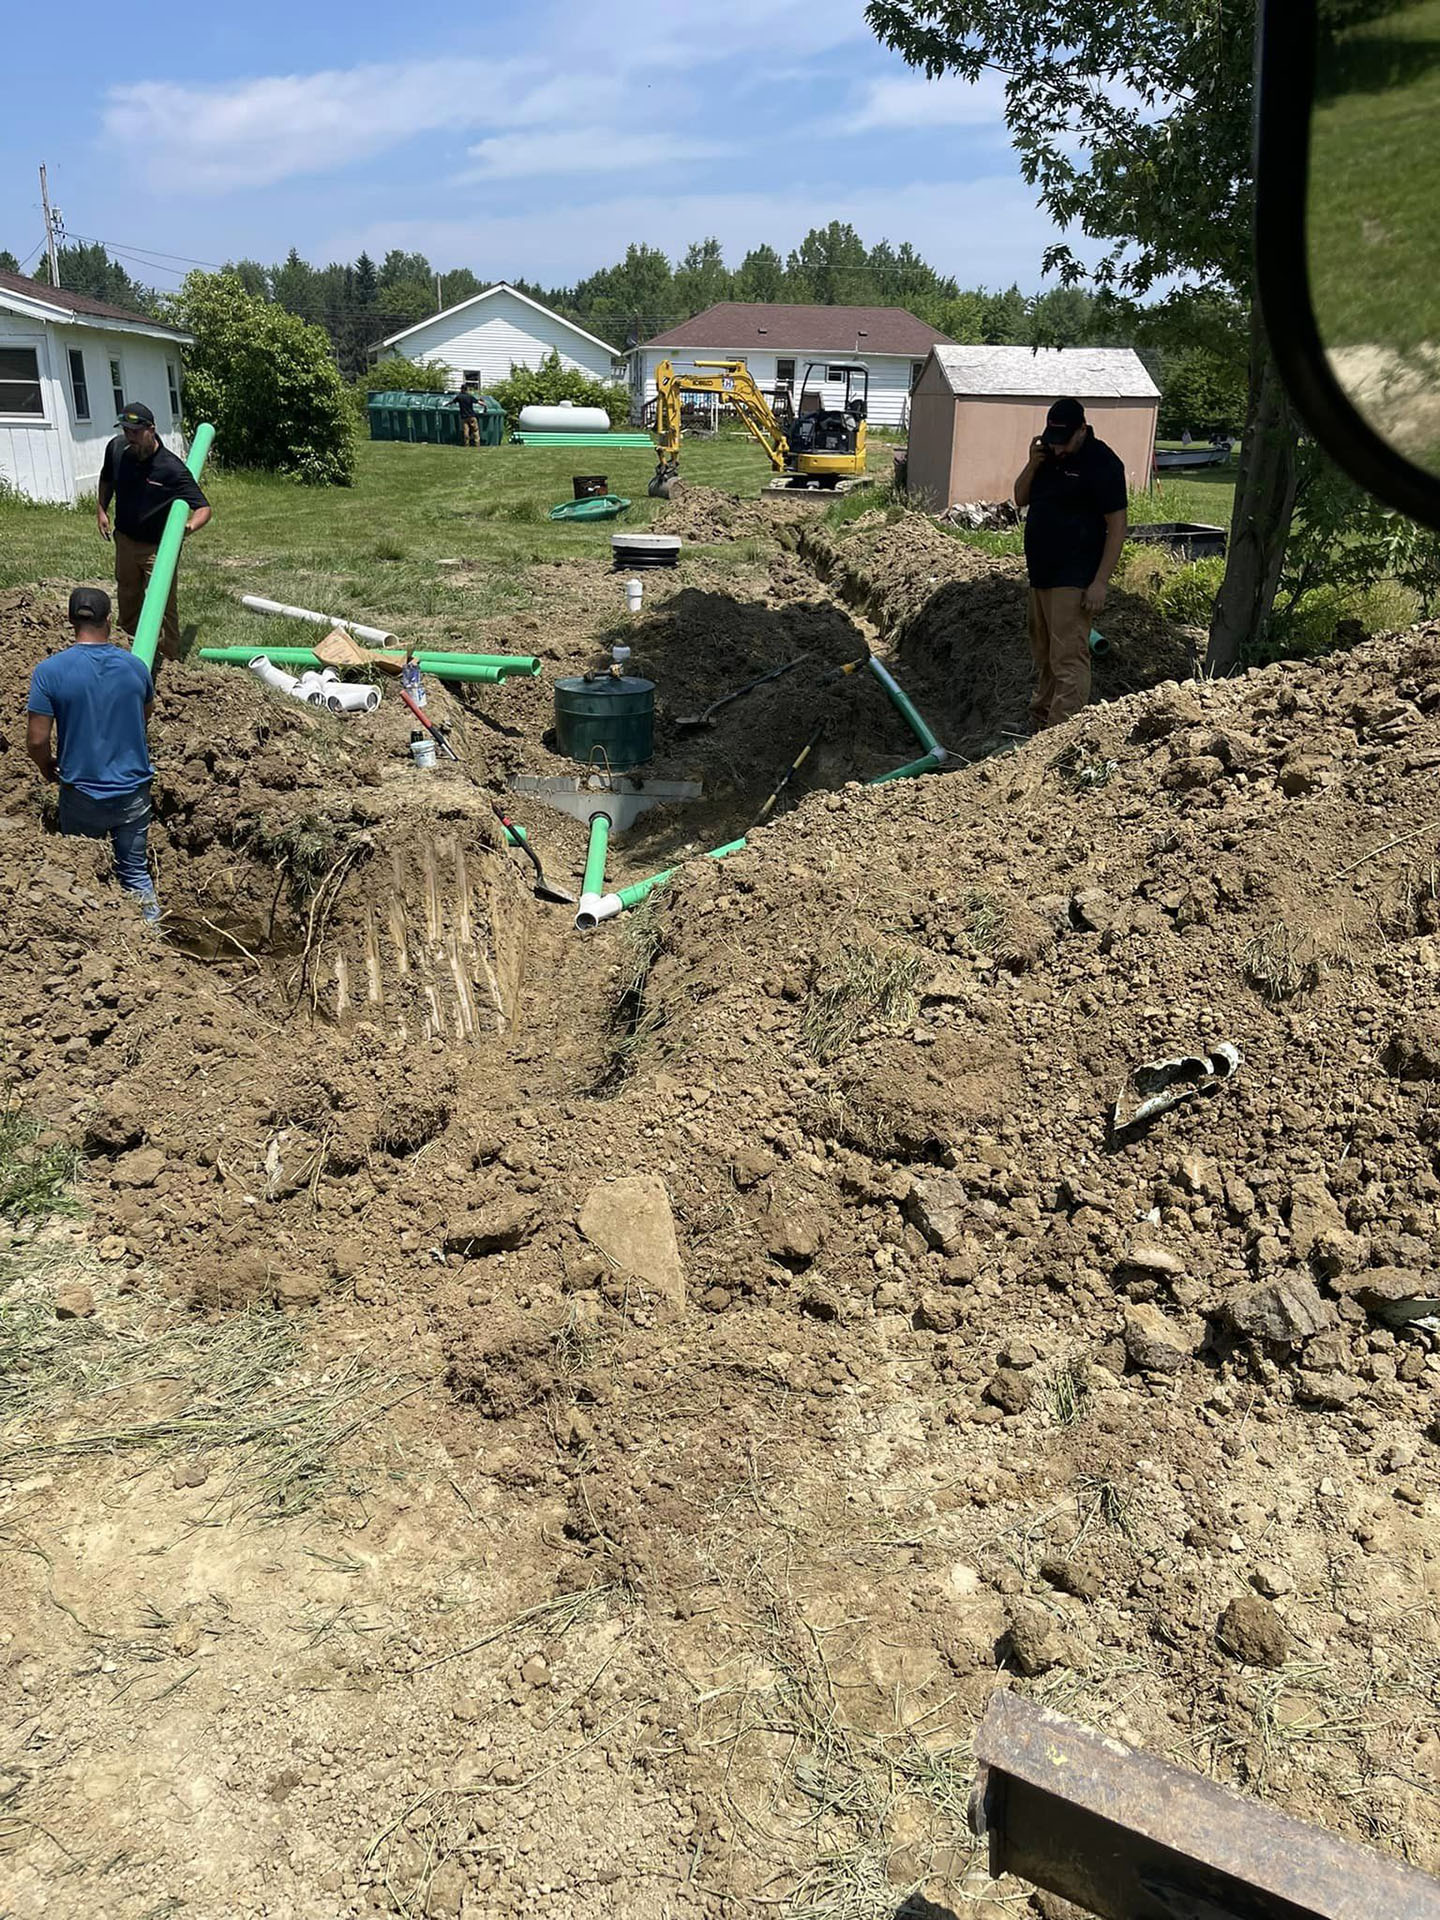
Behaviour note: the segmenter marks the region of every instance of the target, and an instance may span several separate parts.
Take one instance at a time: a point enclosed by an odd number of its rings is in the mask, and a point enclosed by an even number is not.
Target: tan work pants
[[[136,541],[117,531],[114,535],[118,625],[133,639],[158,549]],[[160,634],[159,653],[167,660],[179,659],[180,645],[175,578],[173,576]]]
[[[1091,688],[1090,620],[1082,604],[1082,588],[1031,589],[1029,595],[1029,630],[1036,677],[1031,700],[1031,722],[1037,730],[1058,724],[1081,710],[1089,700]]]
[[[461,424],[462,430],[462,444],[479,448],[480,442],[479,423],[478,416],[472,416],[468,418],[462,418]]]

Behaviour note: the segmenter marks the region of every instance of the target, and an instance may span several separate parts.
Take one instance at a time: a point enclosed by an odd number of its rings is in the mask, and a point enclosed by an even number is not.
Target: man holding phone
[[[1092,620],[1105,606],[1108,584],[1119,559],[1127,531],[1127,489],[1123,463],[1110,447],[1096,438],[1078,399],[1061,398],[1050,407],[1043,432],[1031,442],[1029,460],[1014,484],[1015,506],[1027,510],[1024,539],[1029,585],[1029,628],[1036,678],[1029,709],[1032,732],[1050,727],[1080,711],[1091,696],[1090,634]]]

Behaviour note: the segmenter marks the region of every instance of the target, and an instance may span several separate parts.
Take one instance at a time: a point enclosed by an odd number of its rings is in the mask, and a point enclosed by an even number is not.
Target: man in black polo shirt
[[[211,507],[184,462],[164,446],[156,431],[153,413],[145,403],[127,403],[117,421],[123,437],[107,444],[98,485],[97,523],[103,539],[112,538],[109,504],[115,500],[114,543],[119,626],[133,638],[171,503],[179,498],[192,508],[185,525],[187,534],[204,526],[211,518]],[[173,660],[180,654],[176,586],[173,577],[158,643],[162,657]]]
[[[1050,407],[1044,431],[1031,442],[1029,461],[1014,485],[1016,507],[1027,508],[1024,541],[1029,583],[1029,627],[1036,677],[1029,714],[1034,732],[1054,725],[1078,712],[1089,700],[1091,680],[1089,637],[1092,618],[1104,609],[1107,588],[1126,538],[1127,485],[1123,465],[1117,455],[1095,436],[1077,399],[1061,398]]]
[[[477,399],[469,382],[463,384],[458,393],[452,397],[451,403],[459,407],[462,435],[462,444],[479,448],[480,442]]]

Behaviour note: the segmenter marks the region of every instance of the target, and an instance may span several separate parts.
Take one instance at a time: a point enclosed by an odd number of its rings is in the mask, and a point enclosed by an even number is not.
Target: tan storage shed
[[[911,497],[937,512],[954,503],[1007,500],[1027,459],[1030,440],[1042,429],[1048,404],[1062,396],[1079,399],[1096,434],[1122,459],[1131,488],[1148,487],[1151,481],[1159,392],[1135,351],[1124,348],[1034,349],[1010,346],[936,346],[930,353],[912,396],[906,480]]]

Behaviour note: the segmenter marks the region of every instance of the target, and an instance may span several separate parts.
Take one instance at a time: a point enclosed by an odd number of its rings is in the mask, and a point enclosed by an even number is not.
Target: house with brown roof
[[[655,399],[655,368],[668,357],[679,371],[708,359],[742,359],[761,390],[781,408],[819,392],[821,405],[835,407],[844,399],[844,367],[864,365],[870,376],[869,422],[899,427],[908,420],[909,396],[934,346],[950,344],[948,337],[901,308],[722,302],[641,344],[632,354],[632,390],[638,407]]]
[[[124,402],[142,401],[150,406],[165,444],[183,453],[185,444],[181,431],[182,349],[192,343],[191,335],[143,315],[17,274],[0,271],[0,482],[32,500],[70,504],[95,491],[106,444],[116,433],[116,418]]]

